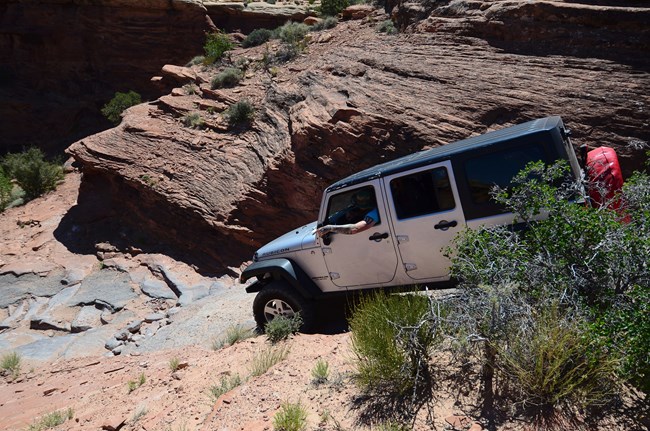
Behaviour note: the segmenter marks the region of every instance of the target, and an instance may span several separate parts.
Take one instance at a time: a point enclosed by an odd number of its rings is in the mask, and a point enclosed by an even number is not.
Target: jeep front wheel
[[[290,318],[296,314],[300,313],[303,323],[301,327],[301,332],[308,332],[312,330],[314,325],[314,312],[312,303],[297,292],[284,282],[272,282],[263,288],[256,296],[253,303],[253,311],[256,322],[259,328],[263,330],[265,325],[279,315]]]

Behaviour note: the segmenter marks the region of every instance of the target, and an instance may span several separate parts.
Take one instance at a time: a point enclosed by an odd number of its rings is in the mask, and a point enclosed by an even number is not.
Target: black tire
[[[300,331],[307,333],[313,330],[315,323],[314,307],[312,302],[305,298],[288,284],[281,281],[269,282],[256,296],[253,303],[253,314],[259,329],[263,332],[265,324],[272,320],[275,316],[282,315],[290,317],[299,312],[303,321]]]

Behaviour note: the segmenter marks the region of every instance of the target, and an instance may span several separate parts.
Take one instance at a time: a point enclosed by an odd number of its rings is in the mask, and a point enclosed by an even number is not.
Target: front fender
[[[247,288],[247,292],[256,292],[260,290],[267,279],[265,275],[270,274],[270,280],[282,280],[288,283],[301,294],[307,298],[315,298],[324,294],[297,263],[285,258],[277,258],[251,263],[242,273],[239,281],[243,283],[253,277],[258,277],[258,281]]]

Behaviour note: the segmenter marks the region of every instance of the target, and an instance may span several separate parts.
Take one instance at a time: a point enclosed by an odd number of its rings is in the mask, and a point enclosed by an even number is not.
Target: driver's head
[[[371,192],[368,189],[359,191],[355,195],[355,202],[358,207],[364,209],[370,209],[374,207],[374,200]]]

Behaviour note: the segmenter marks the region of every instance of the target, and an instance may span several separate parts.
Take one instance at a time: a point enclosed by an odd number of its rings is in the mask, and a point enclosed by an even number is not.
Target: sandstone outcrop
[[[174,94],[127,110],[120,126],[77,142],[68,150],[83,165],[84,179],[79,205],[92,196],[104,196],[103,201],[152,237],[166,239],[201,258],[197,265],[211,265],[222,272],[248,258],[257,246],[296,226],[315,219],[325,185],[365,167],[416,151],[546,115],[561,115],[572,130],[575,145],[611,145],[619,151],[625,172],[640,166],[640,149],[649,142],[650,107],[647,32],[637,31],[650,18],[650,9],[635,8],[633,12],[602,6],[511,1],[507,2],[462,2],[469,7],[435,14],[396,36],[377,34],[375,27],[388,16],[378,12],[360,21],[347,21],[326,32],[312,33],[307,50],[294,60],[268,72],[263,67],[264,53],[278,49],[277,44],[232,52],[231,60],[250,63],[245,78],[237,88],[212,90],[205,83],[192,95],[179,88]],[[569,24],[564,29],[572,42],[572,48],[555,52],[552,43],[541,37],[550,22],[561,22],[546,11],[561,8],[564,17],[600,16],[610,11],[629,21],[616,26],[631,29],[615,46],[613,37],[597,48],[598,19],[591,34],[586,21],[573,33]],[[255,118],[250,127],[230,129],[221,113],[228,105],[246,98],[255,106]],[[524,45],[509,44],[505,16],[518,17],[529,29],[524,42],[540,49],[527,54]],[[184,117],[191,113],[199,113],[206,125],[196,129],[185,126]],[[206,83],[220,70],[199,68],[194,69]],[[632,44],[639,49],[633,60],[624,52]]]
[[[309,13],[304,6],[286,3],[282,4],[273,4],[262,1],[256,2],[241,2],[203,1],[208,14],[216,26],[229,32],[238,31],[248,33],[256,29],[262,28],[273,29],[284,24],[288,21],[293,21],[300,22],[313,13]]]

